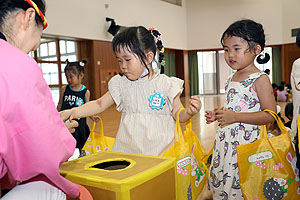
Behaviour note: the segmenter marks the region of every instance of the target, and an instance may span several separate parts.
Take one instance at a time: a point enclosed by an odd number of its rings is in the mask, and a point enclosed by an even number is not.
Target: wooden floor
[[[204,95],[199,97],[202,103],[202,107],[201,111],[192,118],[192,129],[196,134],[203,145],[206,151],[209,151],[213,144],[214,139],[216,132],[217,122],[208,125],[205,123],[205,119],[204,115],[206,110],[211,110],[217,107],[219,108],[222,107],[225,99],[225,95]],[[115,106],[111,106],[111,107],[99,115],[103,119],[104,133],[107,136],[115,137],[118,131],[121,113],[116,110]],[[284,109],[287,102],[277,102],[281,107],[281,115],[285,120],[284,113]],[[188,98],[180,98],[185,107],[188,102]],[[88,123],[91,128],[93,122],[92,122],[89,118]],[[96,126],[96,132],[99,132],[99,126]],[[181,124],[183,131],[185,128],[184,124]]]
[[[192,128],[198,137],[207,152],[210,150],[213,145],[214,140],[216,133],[216,129],[218,124],[219,123],[215,122],[211,124],[206,124],[204,115],[206,110],[211,110],[217,107],[219,108],[222,107],[225,99],[225,95],[204,95],[199,97],[202,103],[202,108],[199,113],[192,117]],[[117,133],[119,125],[121,114],[116,110],[114,105],[108,109],[99,115],[102,118],[104,127],[104,134],[108,136],[115,137]],[[278,102],[281,108],[281,116],[286,120],[284,113],[284,109],[287,102]],[[200,196],[196,200],[203,200],[207,198],[204,198],[208,196],[209,192],[204,189]],[[180,98],[185,107],[188,102],[189,98]],[[88,123],[91,128],[93,122],[88,118]],[[185,124],[181,124],[182,129],[185,130]],[[99,132],[99,126],[96,127],[96,132]]]
[[[208,125],[205,122],[205,118],[204,116],[205,110],[210,110],[216,107],[222,107],[224,100],[224,95],[207,95],[203,96],[199,96],[202,103],[202,107],[201,111],[192,118],[192,128],[199,138],[202,143],[204,147],[207,151],[212,147],[216,131],[217,123],[215,123]],[[114,105],[99,115],[103,119],[104,133],[107,136],[115,137],[118,131],[121,113],[116,110]],[[181,100],[184,106],[188,103],[188,98],[182,98]],[[88,123],[91,128],[93,122],[88,118]],[[185,128],[185,124],[181,124],[183,131]],[[99,126],[96,126],[96,132],[99,132]]]

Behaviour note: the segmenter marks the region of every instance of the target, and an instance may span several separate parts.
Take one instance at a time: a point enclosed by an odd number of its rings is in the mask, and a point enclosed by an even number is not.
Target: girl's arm
[[[190,104],[188,108],[183,110],[180,114],[179,119],[180,123],[188,121],[191,117],[200,111],[201,107],[201,103],[200,99],[196,96],[192,96],[190,100],[189,99]],[[176,121],[177,115],[177,114],[180,108],[183,108],[183,106],[180,100],[180,94],[178,94],[174,99],[173,103],[173,107],[172,114],[173,117]]]
[[[90,92],[87,88],[87,90],[85,94],[85,103],[88,103],[90,100]]]
[[[103,95],[103,96],[96,100],[92,101],[89,102],[83,105],[72,109],[67,111],[68,112],[70,112],[69,116],[70,120],[80,118],[86,117],[98,114],[102,112],[115,103],[109,92],[108,92]]]
[[[217,110],[216,113],[216,117],[218,121],[219,121],[221,126],[225,126],[233,123],[240,122],[250,124],[258,125],[262,125],[270,123],[274,121],[274,119],[271,115],[266,112],[262,110],[267,109],[274,111],[276,114],[276,104],[274,96],[272,87],[268,77],[265,75],[263,75],[255,81],[253,87],[257,94],[260,102],[261,108],[262,111],[254,112],[248,113],[250,112],[239,113],[233,112],[235,111],[225,109],[223,110]]]
[[[65,85],[61,87],[60,90],[60,96],[59,101],[57,106],[57,110],[60,111],[62,105],[64,92],[65,92],[66,86]]]
[[[85,95],[85,101],[87,104],[90,100],[90,92],[88,89]],[[98,116],[89,116],[90,119],[96,122],[100,120],[100,117]]]

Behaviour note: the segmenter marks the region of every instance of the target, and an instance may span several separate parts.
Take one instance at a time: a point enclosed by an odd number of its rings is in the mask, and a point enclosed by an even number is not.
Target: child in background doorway
[[[90,101],[90,92],[82,83],[84,76],[84,67],[87,62],[86,60],[82,60],[78,62],[69,62],[67,59],[66,62],[67,64],[64,70],[65,75],[68,83],[68,85],[63,86],[60,90],[60,98],[57,107],[57,111],[61,111],[72,108],[81,106],[86,103]],[[79,124],[79,126],[75,128],[73,135],[77,142],[76,147],[81,151],[89,135],[90,131],[85,118],[76,119],[76,120]],[[96,121],[100,119],[96,117],[91,118]]]
[[[70,119],[94,115],[102,112],[115,103],[116,109],[122,113],[119,129],[116,138],[112,151],[152,155],[161,155],[173,145],[174,140],[175,120],[178,112],[183,106],[180,100],[180,96],[183,89],[183,81],[174,77],[169,77],[160,73],[159,68],[153,69],[152,64],[158,49],[158,61],[162,67],[165,63],[163,59],[164,55],[164,50],[161,39],[161,34],[156,30],[152,28],[148,30],[141,26],[136,27],[130,27],[117,34],[112,41],[113,49],[120,66],[123,75],[115,75],[109,82],[109,91],[99,99],[90,102],[80,107],[69,110]],[[200,99],[196,96],[190,98],[190,105],[180,113],[180,122],[185,122],[200,111],[201,105]]]
[[[268,75],[261,71],[254,65],[254,60],[258,54],[257,62],[261,64],[266,63],[270,58],[269,53],[264,52],[265,42],[264,30],[262,25],[251,20],[241,20],[230,25],[226,31],[222,34],[221,42],[225,51],[224,55],[226,63],[236,72],[228,78],[225,85],[226,93],[226,99],[223,108],[216,108],[211,111],[206,111],[206,121],[209,124],[217,120],[219,123],[214,143],[213,160],[210,170],[210,176],[208,182],[208,187],[213,193],[213,199],[237,199],[239,200],[243,198],[239,181],[239,177],[236,146],[242,144],[247,144],[255,141],[260,138],[260,125],[270,123],[274,121],[273,116],[261,110],[268,109],[276,111],[276,105],[272,87]]]

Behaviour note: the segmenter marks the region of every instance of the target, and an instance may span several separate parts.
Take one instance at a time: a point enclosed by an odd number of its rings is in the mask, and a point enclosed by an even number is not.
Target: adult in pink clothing
[[[36,49],[39,45],[43,29],[47,27],[47,23],[44,15],[45,11],[45,3],[41,0],[0,0],[0,117],[0,189],[12,189],[1,199],[16,199],[29,200],[41,199],[45,200],[49,199],[54,200],[66,199],[66,196],[75,197],[79,197],[79,187],[66,179],[59,174],[59,166],[64,162],[73,154],[76,142],[61,119],[53,102],[48,86],[43,78],[42,70],[32,58],[28,56],[29,52]]]

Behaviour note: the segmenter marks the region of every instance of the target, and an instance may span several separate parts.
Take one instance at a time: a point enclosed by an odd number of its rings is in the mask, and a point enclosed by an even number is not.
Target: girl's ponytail
[[[161,66],[161,70],[160,73],[163,74],[164,72],[164,67],[166,64],[165,60],[164,59],[164,52],[165,50],[161,40],[161,35],[158,30],[156,30],[152,27],[153,28],[149,28],[149,30],[157,40],[156,44],[157,48],[159,51],[158,58],[158,62],[159,62]]]

